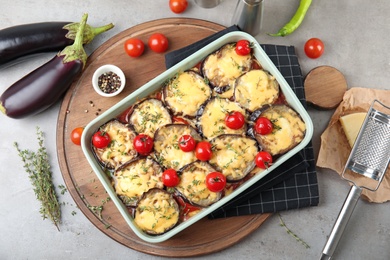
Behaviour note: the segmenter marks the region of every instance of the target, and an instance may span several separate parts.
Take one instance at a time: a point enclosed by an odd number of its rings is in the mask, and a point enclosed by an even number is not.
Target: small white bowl
[[[117,95],[122,92],[125,86],[126,82],[126,78],[122,70],[118,67],[114,65],[109,64],[99,67],[94,73],[92,79],[92,83],[93,87],[98,94],[105,97],[112,97]],[[114,92],[110,93],[106,93],[101,90],[98,84],[98,81],[99,77],[105,73],[109,73],[107,72],[112,72],[119,76],[121,81],[121,84],[119,88]]]

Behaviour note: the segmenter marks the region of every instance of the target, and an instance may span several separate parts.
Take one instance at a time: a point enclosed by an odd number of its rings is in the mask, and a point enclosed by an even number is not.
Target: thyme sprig
[[[36,130],[39,149],[35,152],[27,149],[21,150],[16,142],[13,143],[24,164],[24,169],[29,175],[30,180],[33,186],[33,189],[37,199],[41,202],[40,212],[43,218],[44,219],[49,218],[59,231],[59,225],[61,222],[61,210],[60,205],[52,179],[52,173],[46,148],[45,149],[43,133],[38,126]]]
[[[287,233],[293,237],[304,246],[305,246],[306,249],[310,248],[310,246],[304,241],[299,237],[292,231],[287,227],[282,218],[280,214],[278,214],[280,221],[280,226],[284,227],[285,228]]]

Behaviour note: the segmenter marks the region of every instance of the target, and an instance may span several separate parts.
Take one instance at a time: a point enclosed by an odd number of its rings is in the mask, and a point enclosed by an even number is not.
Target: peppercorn
[[[113,93],[117,91],[120,88],[121,84],[121,80],[119,76],[115,73],[110,71],[105,73],[104,73],[98,77],[98,85],[101,90],[105,93]]]

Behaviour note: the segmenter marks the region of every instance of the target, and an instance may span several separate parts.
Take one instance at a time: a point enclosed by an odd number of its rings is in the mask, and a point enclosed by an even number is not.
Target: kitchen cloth
[[[304,149],[289,159],[242,193],[209,215],[209,218],[215,218],[277,212],[285,210],[295,209],[312,206],[317,206],[319,202],[319,195],[313,148],[311,142]],[[294,46],[287,46],[264,44],[260,44],[261,46],[279,70],[294,91],[305,108],[306,104],[304,91],[302,74]],[[212,35],[195,43],[178,50],[173,51],[165,55],[165,63],[167,68],[169,68],[195,52],[209,43],[217,39],[226,33],[239,30],[237,26],[234,25]]]

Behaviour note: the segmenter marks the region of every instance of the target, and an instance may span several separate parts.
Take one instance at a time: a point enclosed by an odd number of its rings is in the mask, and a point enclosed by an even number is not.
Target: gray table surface
[[[47,220],[43,221],[39,212],[39,204],[35,197],[28,177],[12,144],[15,140],[24,148],[34,149],[36,145],[35,127],[39,126],[45,132],[46,144],[50,157],[55,185],[64,183],[58,164],[56,146],[56,125],[60,102],[41,114],[17,121],[0,115],[0,206],[0,259],[163,259],[130,249],[116,242],[97,229],[77,208],[69,192],[61,196],[63,218],[60,232]],[[301,27],[290,36],[282,38],[269,37],[264,32],[275,32],[292,16],[299,4],[299,0],[266,0],[262,32],[256,37],[259,42],[295,46],[304,75],[317,66],[324,65],[334,66],[345,75],[349,88],[354,87],[389,89],[390,49],[390,3],[385,0],[368,1],[358,0],[338,0],[314,1]],[[202,9],[191,0],[185,13],[178,15],[171,12],[168,7],[168,0],[110,0],[79,1],[73,0],[57,1],[35,0],[24,1],[18,0],[10,1],[0,0],[0,28],[33,22],[70,20],[79,21],[83,12],[89,13],[89,23],[94,26],[114,22],[115,28],[99,37],[85,49],[89,53],[116,34],[132,26],[155,19],[170,17],[188,17],[202,19],[229,26],[236,1],[226,0],[213,9]],[[287,226],[311,246],[307,249],[299,243],[280,226],[278,215],[274,215],[262,226],[237,244],[219,252],[201,258],[210,259],[318,259],[349,189],[348,184],[333,171],[318,168],[320,204],[316,207],[280,212]],[[335,254],[335,259],[390,259],[390,204],[371,204],[360,200]],[[53,54],[42,54],[13,66],[0,68],[0,92],[27,73],[51,58]],[[314,122],[314,133],[313,142],[317,156],[320,145],[320,136],[334,111],[320,111],[310,108],[309,112]],[[303,49],[304,42],[311,37],[319,37],[325,42],[325,53],[320,59],[312,60],[305,56]]]

